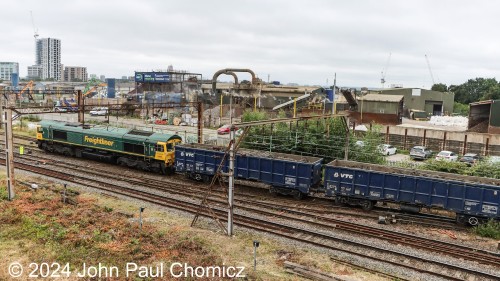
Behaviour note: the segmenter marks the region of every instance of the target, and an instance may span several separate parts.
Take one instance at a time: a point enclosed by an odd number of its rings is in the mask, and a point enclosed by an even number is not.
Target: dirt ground
[[[284,261],[290,261],[312,267],[353,280],[386,280],[377,276],[334,263],[326,253],[288,243],[282,240],[237,228],[234,236],[230,238],[214,231],[214,227],[204,223],[197,227],[190,227],[192,216],[148,204],[142,215],[143,225],[141,230],[138,220],[138,210],[143,204],[135,201],[119,199],[92,193],[82,193],[74,198],[78,205],[63,204],[60,199],[61,184],[33,178],[25,178],[17,182],[37,182],[41,188],[36,191],[21,185],[17,185],[16,198],[13,202],[6,201],[5,188],[0,195],[0,252],[0,280],[10,280],[9,270],[12,264],[18,263],[25,268],[24,274],[18,280],[26,280],[30,263],[43,264],[69,264],[70,275],[56,280],[83,280],[74,275],[86,269],[101,265],[109,267],[116,266],[119,273],[125,272],[129,263],[134,263],[140,266],[158,269],[160,264],[166,267],[176,262],[185,263],[194,267],[223,266],[244,267],[243,273],[246,280],[303,280],[299,277],[285,272]],[[253,240],[260,241],[257,258],[257,271],[253,270]],[[121,275],[105,280],[135,280]],[[172,276],[165,277],[151,280],[171,280]],[[221,280],[218,278],[203,278],[199,280]],[[133,272],[136,281],[140,277],[137,272]],[[0,184],[5,187],[5,179],[1,178]],[[71,190],[81,192],[77,187],[70,187]],[[169,274],[168,268],[163,268],[163,273]],[[37,274],[44,273],[38,269]]]

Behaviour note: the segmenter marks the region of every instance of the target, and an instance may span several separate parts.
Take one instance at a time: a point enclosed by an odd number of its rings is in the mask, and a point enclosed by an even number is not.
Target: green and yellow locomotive
[[[181,137],[174,134],[166,134],[134,129],[128,129],[105,126],[83,126],[79,123],[74,123],[59,121],[47,121],[41,121],[37,129],[37,143],[39,148],[49,152],[59,153],[68,156],[81,157],[109,162],[125,166],[138,168],[144,170],[166,174],[174,171],[174,152],[175,146],[181,142]]]

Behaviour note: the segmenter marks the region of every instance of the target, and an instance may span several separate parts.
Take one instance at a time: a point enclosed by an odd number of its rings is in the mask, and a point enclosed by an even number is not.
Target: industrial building
[[[88,80],[87,68],[86,67],[72,66],[65,66],[64,69],[63,81],[66,82],[87,82]]]
[[[500,134],[500,100],[488,100],[472,103],[470,105],[469,117],[468,130],[470,132],[483,133],[496,134]]]
[[[392,88],[390,89],[384,89],[378,92],[381,94],[388,95],[400,95],[404,96],[404,111],[403,113],[405,117],[410,117],[410,110],[420,110],[425,111],[428,116],[439,115],[449,115],[453,112],[454,100],[454,93],[450,92],[443,92],[428,90],[417,88]]]
[[[13,73],[18,75],[19,73],[19,63],[15,62],[0,62],[0,80],[12,80],[12,75]]]
[[[403,115],[403,105],[405,100],[403,95],[366,94],[357,96],[353,94],[350,90],[342,90],[340,95],[336,103],[336,112],[341,112],[343,111],[348,112],[350,117],[358,123],[372,123],[394,125],[401,124]]]
[[[28,78],[31,79],[36,79],[36,78],[45,80],[48,79],[53,79],[56,81],[61,81],[63,77],[62,78],[63,67],[61,63],[61,40],[52,38],[43,38],[36,40],[36,52],[35,65],[28,67]]]
[[[404,96],[402,95],[368,94],[359,98],[358,101],[357,111],[351,112],[350,117],[356,120],[360,123],[372,123],[372,122],[380,124],[401,124],[403,115]]]

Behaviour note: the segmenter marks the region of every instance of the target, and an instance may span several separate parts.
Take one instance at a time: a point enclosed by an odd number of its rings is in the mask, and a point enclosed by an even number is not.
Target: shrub
[[[466,164],[462,162],[453,162],[438,160],[428,160],[423,166],[422,164],[422,169],[427,170],[437,171],[450,173],[463,174],[467,174],[467,170],[468,168]]]
[[[474,227],[472,231],[476,234],[483,237],[487,237],[495,239],[500,239],[500,222],[495,221],[490,219],[487,223],[478,225],[479,226]]]

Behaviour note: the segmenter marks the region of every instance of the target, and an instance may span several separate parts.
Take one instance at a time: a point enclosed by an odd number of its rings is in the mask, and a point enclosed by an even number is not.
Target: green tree
[[[455,101],[459,103],[466,104],[482,100],[491,99],[496,99],[500,98],[500,86],[495,78],[477,78],[475,79],[469,79],[467,82],[460,85],[451,85],[449,88],[450,91],[455,93]]]
[[[243,142],[242,147],[268,151],[294,154],[319,157],[324,158],[325,163],[337,158],[344,159],[346,140],[346,125],[341,118],[329,118],[287,123],[279,123],[252,127]],[[384,159],[378,151],[377,146],[383,141],[377,129],[372,130],[374,131],[366,132],[359,136],[355,136],[351,131],[350,139],[349,160],[353,160],[372,163],[383,163]],[[255,121],[268,119],[268,115],[263,112],[254,112],[248,111],[243,114],[242,119],[243,122]],[[366,144],[362,148],[355,145],[356,140],[361,140]],[[278,117],[284,117],[286,112],[279,112]]]
[[[465,104],[460,104],[462,103],[455,102],[454,104],[453,113],[457,114],[458,115],[464,116],[468,116],[469,112],[469,105]]]
[[[446,84],[440,83],[438,84],[434,84],[431,89],[431,90],[436,91],[443,92],[447,92],[448,90],[448,88]]]

